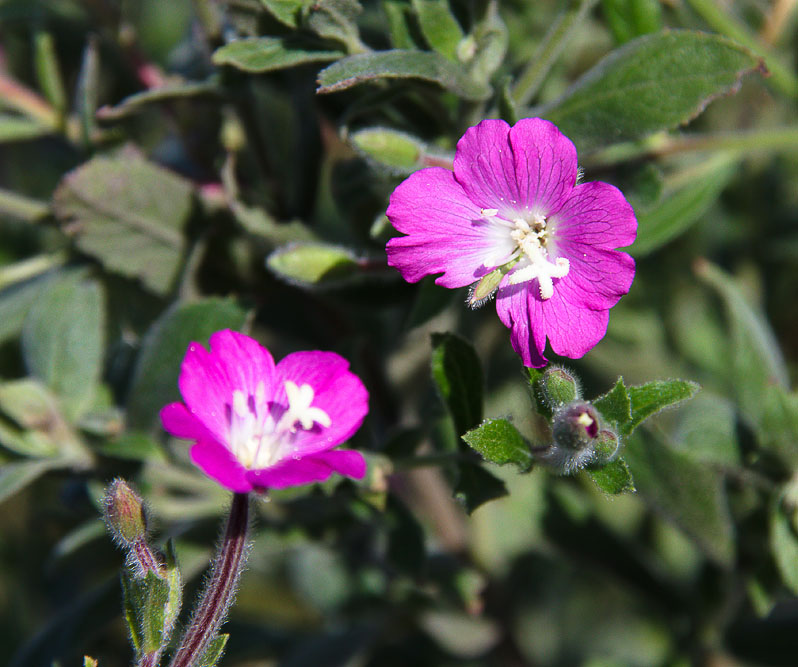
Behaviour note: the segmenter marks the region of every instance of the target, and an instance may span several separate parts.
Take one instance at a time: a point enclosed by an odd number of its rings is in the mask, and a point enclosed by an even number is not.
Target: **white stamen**
[[[520,284],[534,279],[538,280],[540,295],[543,300],[551,299],[554,292],[553,278],[564,278],[569,273],[570,265],[568,258],[559,257],[552,263],[545,246],[548,238],[546,227],[546,219],[542,214],[537,213],[532,216],[531,222],[519,217],[513,220],[515,227],[510,235],[524,256],[516,269],[508,277],[509,284]]]
[[[310,430],[315,422],[326,428],[331,425],[331,420],[328,414],[320,408],[311,406],[314,398],[313,388],[307,384],[297,385],[288,379],[285,383],[285,389],[289,405],[288,410],[280,422],[284,421],[293,428],[298,421],[304,430]]]
[[[492,217],[497,215],[498,213],[498,209],[481,209],[481,215],[485,217]]]

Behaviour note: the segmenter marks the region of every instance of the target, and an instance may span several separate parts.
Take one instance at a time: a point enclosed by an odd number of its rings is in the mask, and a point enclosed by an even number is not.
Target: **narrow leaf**
[[[631,416],[625,427],[622,428],[622,433],[628,435],[641,423],[650,416],[664,409],[675,405],[692,397],[700,389],[699,385],[691,381],[677,380],[667,380],[663,381],[653,381],[643,385],[628,387],[627,389],[631,403]]]
[[[214,53],[212,59],[215,65],[228,65],[244,71],[258,73],[290,68],[305,63],[330,61],[338,59],[345,55],[344,51],[311,49],[304,47],[293,38],[263,37],[255,37],[236,40],[217,49]]]
[[[448,0],[412,0],[412,6],[417,16],[421,31],[430,47],[448,59],[457,62],[457,48],[464,35],[460,25],[450,10]]]
[[[47,471],[69,465],[68,461],[60,459],[48,459],[44,460],[27,460],[0,464],[0,503],[30,484]]]
[[[482,419],[483,399],[483,374],[479,359],[472,345],[463,339],[451,333],[432,334],[432,375],[441,396],[448,408],[452,417],[457,435],[463,434],[478,425]]]
[[[58,60],[58,55],[55,48],[55,43],[52,35],[48,32],[40,30],[36,32],[34,39],[36,72],[39,85],[48,101],[59,113],[63,113],[67,106],[66,94]]]
[[[211,641],[202,656],[197,663],[197,667],[215,667],[222,655],[226,646],[229,636],[228,634],[220,634]]]
[[[688,122],[700,114],[711,100],[736,90],[743,76],[761,67],[761,61],[742,47],[720,36],[684,30],[671,30],[641,37],[612,52],[581,78],[558,100],[539,112],[553,122],[574,141],[580,151],[589,150],[608,143],[639,138],[660,130],[669,129]]]
[[[476,82],[470,79],[463,68],[449,61],[438,53],[403,50],[390,50],[366,54],[359,54],[342,59],[321,71],[318,78],[318,93],[331,93],[350,88],[356,85],[382,79],[403,78],[414,78],[435,83],[466,100],[481,101],[487,99],[491,94],[491,88],[486,84]]]
[[[0,113],[0,144],[38,138],[53,133],[53,128],[46,126],[35,120],[22,116],[6,113]]]
[[[514,426],[508,421],[504,419],[493,419],[485,421],[476,428],[465,433],[462,438],[467,444],[477,451],[488,461],[501,465],[512,463],[518,466],[521,470],[526,471],[531,467],[533,459],[527,442]]]
[[[116,105],[101,107],[96,113],[97,118],[103,120],[116,120],[130,116],[140,111],[150,104],[185,99],[193,99],[198,97],[209,96],[218,94],[218,86],[211,82],[185,82],[179,81],[174,83],[168,83],[164,86],[147,90],[128,96]]]
[[[66,231],[74,235],[81,250],[99,259],[107,269],[127,276],[141,279],[147,287],[161,294],[166,293],[174,281],[181,261],[184,242],[182,231],[192,208],[192,186],[181,177],[144,159],[138,154],[127,151],[115,157],[96,157],[68,174],[59,185],[54,196],[54,208]]]

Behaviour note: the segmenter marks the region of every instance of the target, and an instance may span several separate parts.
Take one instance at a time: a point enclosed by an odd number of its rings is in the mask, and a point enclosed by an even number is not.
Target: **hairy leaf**
[[[344,51],[311,49],[304,47],[294,39],[273,37],[254,37],[236,40],[221,47],[214,52],[212,60],[217,65],[229,65],[244,71],[259,73],[289,68],[306,63],[336,60],[344,55]]]
[[[527,442],[514,426],[508,421],[504,419],[491,419],[485,421],[476,428],[465,433],[462,438],[467,444],[477,451],[488,461],[501,465],[512,463],[524,471],[528,470],[532,464],[532,456]]]

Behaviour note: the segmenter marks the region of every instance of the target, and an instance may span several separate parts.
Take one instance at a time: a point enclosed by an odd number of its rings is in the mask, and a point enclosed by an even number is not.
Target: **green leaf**
[[[275,250],[266,259],[266,266],[279,277],[290,283],[305,287],[315,287],[335,285],[346,279],[354,277],[361,272],[360,262],[350,250],[344,247],[316,242],[299,242],[286,245]]]
[[[50,33],[39,29],[34,36],[35,57],[34,57],[37,79],[40,87],[49,103],[61,114],[67,109],[67,100],[54,40]]]
[[[42,475],[50,470],[69,466],[69,462],[62,459],[47,459],[43,460],[26,460],[0,464],[0,503],[30,484]]]
[[[770,512],[770,545],[773,556],[785,586],[794,594],[798,594],[798,536],[795,531],[794,523],[795,508],[790,508],[789,512],[782,501]]]
[[[422,167],[422,160],[425,154],[425,144],[418,139],[402,132],[382,127],[372,127],[359,130],[349,135],[349,140],[357,150],[380,165],[386,167],[392,172],[398,174],[408,174]]]
[[[771,386],[765,389],[761,415],[758,429],[759,443],[761,447],[772,451],[786,464],[789,470],[793,472],[798,469],[798,412],[798,393],[790,392],[779,386]]]
[[[97,111],[96,118],[103,120],[118,120],[132,115],[140,111],[150,104],[185,99],[193,99],[198,97],[218,95],[219,90],[217,85],[212,82],[190,82],[178,81],[167,83],[160,87],[147,90],[128,96],[116,105],[102,107]]]
[[[100,65],[99,36],[92,34],[88,39],[84,50],[76,88],[76,111],[81,126],[83,142],[87,145],[91,145],[96,131],[96,114],[99,96],[100,78]]]
[[[640,138],[657,131],[672,128],[688,122],[700,114],[711,100],[735,90],[743,75],[760,68],[760,60],[738,45],[720,36],[682,30],[671,30],[641,37],[612,52],[582,77],[558,100],[538,113],[553,122],[572,139],[581,152],[614,142]]]
[[[232,301],[220,299],[208,299],[188,304],[178,304],[166,312],[150,329],[143,341],[134,372],[127,406],[128,428],[148,431],[158,424],[158,411],[168,403],[180,399],[177,383],[182,360],[191,341],[206,345],[211,334],[218,330],[227,328],[238,330],[243,326],[247,314]]]
[[[697,460],[728,466],[734,466],[742,463],[737,435],[736,412],[732,402],[722,397],[702,392],[681,409],[680,422],[677,432],[675,445],[688,456]]]
[[[197,663],[197,667],[215,667],[223,653],[230,634],[220,634],[210,641],[202,656]]]
[[[149,569],[144,577],[135,577],[126,572],[122,572],[122,581],[125,615],[133,645],[139,655],[152,653],[160,649],[165,640],[164,634],[165,612],[169,596],[169,583]]]
[[[487,84],[477,82],[469,78],[464,69],[436,53],[404,50],[390,50],[374,53],[353,55],[342,59],[319,72],[317,92],[323,94],[344,90],[363,83],[384,79],[400,78],[398,79],[414,78],[435,83],[464,99],[474,101],[486,100],[491,94],[491,89]]]
[[[598,468],[587,469],[586,472],[600,489],[604,492],[611,495],[617,495],[622,493],[633,492],[636,490],[635,483],[626,461],[621,457],[602,467]]]
[[[666,380],[664,381],[653,381],[642,385],[629,387],[627,389],[631,405],[631,414],[630,419],[622,429],[622,434],[629,435],[641,423],[650,416],[666,408],[673,406],[694,396],[700,387],[695,382],[680,380]]]
[[[146,160],[137,153],[127,150],[114,157],[96,157],[69,173],[57,187],[54,197],[54,211],[69,233],[75,235],[78,248],[99,259],[108,270],[141,279],[147,287],[160,294],[165,294],[174,282],[179,268],[185,243],[182,232],[191,211],[193,201],[191,184],[181,177]]]
[[[517,465],[520,470],[526,471],[531,468],[533,460],[528,443],[513,425],[505,419],[491,419],[485,421],[476,428],[465,433],[462,438],[467,444],[477,451],[487,460],[495,464],[504,465],[510,463]]]
[[[763,314],[750,305],[731,277],[716,266],[704,260],[695,263],[695,271],[699,278],[713,289],[723,300],[731,330],[732,343],[731,358],[729,362],[732,372],[732,382],[742,414],[763,434],[767,435],[762,426],[767,388],[775,385],[786,389],[789,383],[786,365],[775,336]]]
[[[175,626],[181,607],[182,601],[182,585],[183,587],[182,575],[178,564],[173,540],[170,538],[167,542],[165,548],[165,560],[164,565],[166,577],[166,581],[168,585],[168,594],[164,610],[164,619],[162,644],[167,643]]]
[[[724,488],[724,481],[721,473],[674,450],[654,437],[633,436],[626,441],[625,457],[638,491],[656,509],[682,529],[702,550],[711,559],[723,567],[729,567],[733,561],[735,551],[733,529]]]
[[[484,382],[481,364],[475,350],[470,343],[452,333],[434,333],[432,337],[432,375],[441,397],[448,408],[452,417],[457,435],[462,435],[479,424],[482,419]]]
[[[295,38],[261,37],[254,37],[236,40],[221,47],[214,52],[212,59],[215,65],[229,65],[247,72],[260,73],[290,68],[301,64],[336,60],[345,55],[343,51],[310,49],[303,47]]]
[[[620,44],[642,35],[659,31],[662,26],[662,10],[658,0],[602,0],[603,13],[612,32],[616,42]]]
[[[167,462],[167,457],[162,447],[151,437],[143,433],[127,431],[117,437],[102,444],[95,449],[104,456],[135,461],[150,461]]]
[[[412,11],[410,4],[404,0],[383,0],[382,7],[388,20],[388,26],[391,39],[391,44],[394,48],[406,50],[411,50],[419,46],[414,40],[411,27]]]
[[[23,141],[37,138],[48,135],[53,133],[53,128],[42,124],[38,121],[26,117],[8,113],[0,113],[0,144],[18,141]]]
[[[321,37],[342,43],[350,53],[356,53],[366,50],[360,41],[356,20],[363,10],[358,0],[317,0],[308,6],[303,25],[311,30]]]
[[[459,478],[454,491],[455,498],[462,503],[468,514],[472,513],[481,505],[492,500],[508,495],[507,489],[503,481],[488,471],[481,464],[466,462],[458,465]]]
[[[180,176],[147,161],[136,153],[125,151],[116,157],[96,157],[68,174],[61,182],[55,192],[53,206],[67,232],[75,235],[78,247],[86,253],[99,259],[108,270],[141,279],[147,287],[160,294],[165,294],[172,285],[179,269],[185,243],[182,232],[192,208],[192,185]]]
[[[84,656],[84,663],[83,667],[98,667],[98,663],[97,659],[88,656]]]
[[[507,52],[509,37],[507,28],[498,11],[498,1],[493,1],[488,4],[485,16],[475,27],[473,33],[462,42],[460,46],[461,58],[466,46],[473,46],[473,55],[469,58],[463,58],[468,64],[471,77],[478,81],[488,82],[503,62]]]
[[[69,418],[76,419],[90,407],[95,396],[100,379],[105,349],[105,299],[100,285],[93,281],[77,283],[67,281],[58,283],[40,294],[28,312],[23,325],[21,343],[26,364],[32,375],[41,379],[60,399]]]
[[[422,34],[431,48],[450,60],[457,61],[457,54],[458,46],[464,35],[460,25],[452,13],[450,9],[448,0],[412,0],[412,7],[417,15]]]
[[[620,430],[628,423],[631,418],[631,402],[626,388],[623,381],[623,378],[619,377],[614,386],[609,392],[591,402],[601,414],[603,418]]]
[[[300,14],[303,9],[311,5],[314,0],[260,0],[261,4],[266,8],[268,12],[284,25],[294,28],[298,28]]]
[[[661,247],[683,233],[703,216],[720,195],[737,172],[739,160],[723,153],[708,159],[695,170],[691,170],[685,185],[668,193],[651,207],[638,214],[638,232],[636,240],[629,250],[635,257],[642,257]]]

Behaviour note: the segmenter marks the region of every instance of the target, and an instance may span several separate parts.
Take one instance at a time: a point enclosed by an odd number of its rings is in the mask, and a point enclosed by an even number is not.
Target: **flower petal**
[[[555,292],[560,291],[566,302],[576,304],[594,310],[607,309],[615,305],[622,296],[629,292],[635,273],[635,263],[632,257],[623,252],[598,248],[582,243],[566,243],[561,246],[564,250],[563,255],[569,259],[570,267],[568,275],[556,283]]]
[[[247,480],[253,487],[265,489],[272,488],[282,488],[327,480],[333,472],[360,479],[365,474],[366,466],[365,461],[360,453],[350,450],[336,450],[313,455],[297,459],[286,459],[278,464],[264,469],[247,471]]]
[[[184,404],[175,402],[167,405],[159,411],[162,424],[165,430],[175,437],[196,441],[202,439],[212,438],[212,434],[208,430],[186,407]]]
[[[558,211],[549,218],[549,226],[558,243],[562,240],[573,241],[601,248],[612,249],[628,246],[634,242],[637,229],[637,222],[632,208],[619,190],[610,184],[599,182],[591,182],[576,186],[568,199]]]
[[[545,215],[558,209],[566,199],[577,181],[577,156],[573,143],[550,122],[537,118],[522,119],[512,127],[500,120],[484,120],[476,126],[468,129],[458,143],[454,164],[455,177],[473,202],[483,208],[495,208],[503,218],[510,220],[521,215],[539,213]]]
[[[312,406],[323,410],[330,419],[330,426],[326,427],[316,424],[312,430],[299,430],[294,445],[294,453],[303,457],[332,448],[348,439],[360,426],[368,410],[368,393],[359,378],[348,370],[348,361],[334,352],[303,351],[288,355],[276,365],[274,401],[284,405],[288,403],[285,387],[286,381],[292,381],[298,386],[309,385],[314,391]]]
[[[210,353],[200,343],[191,343],[183,360],[179,382],[180,391],[188,408],[220,442],[226,443],[229,437],[227,413],[232,402],[233,392],[237,390],[254,395],[258,384],[263,381],[266,397],[273,391],[274,363],[270,353],[253,339],[242,334],[228,330],[223,330],[213,334],[210,339]]]
[[[247,478],[248,471],[242,466],[229,449],[215,440],[203,439],[198,442],[190,449],[191,460],[207,475],[225,487],[235,492],[244,493],[252,490],[253,486]]]
[[[503,284],[499,289],[496,301],[497,311],[500,319],[511,331],[511,342],[514,350],[522,357],[522,361],[525,366],[539,368],[546,365],[547,360],[543,353],[545,348],[546,338],[545,328],[541,327],[539,323],[531,321],[528,297],[531,282],[513,285]]]
[[[395,228],[408,236],[393,238],[387,244],[388,264],[397,268],[405,280],[415,283],[426,275],[443,274],[434,282],[449,288],[460,287],[471,284],[501,263],[507,261],[515,246],[506,227],[485,219],[480,208],[469,199],[450,171],[435,167],[415,172],[396,188],[390,199],[387,216]]]

